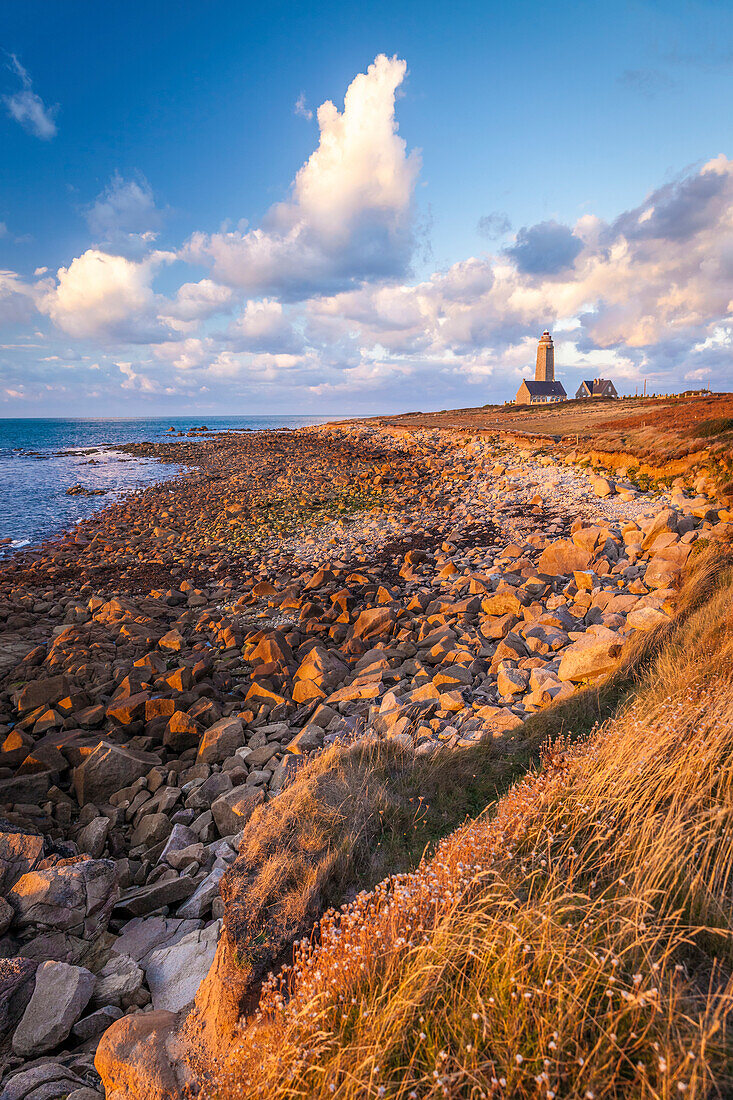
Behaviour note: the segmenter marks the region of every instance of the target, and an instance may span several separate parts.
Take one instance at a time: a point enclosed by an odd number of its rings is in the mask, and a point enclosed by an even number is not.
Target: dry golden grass
[[[260,808],[247,824],[235,864],[223,879],[221,891],[226,903],[226,932],[236,944],[240,979],[252,984],[318,919],[325,909],[365,886],[371,886],[392,871],[411,869],[435,842],[493,801],[521,766],[511,766],[492,743],[480,744],[459,756],[442,754],[432,758],[418,757],[409,749],[389,740],[367,739],[347,746],[336,745],[306,764],[296,781],[276,799]]]
[[[412,873],[393,876],[321,920],[316,934],[300,943],[291,966],[267,982],[256,1015],[247,1022],[211,1095],[320,1098],[557,1097],[696,1097],[733,1094],[733,1073],[726,1028],[731,1007],[733,826],[733,574],[711,559],[701,563],[685,596],[684,625],[667,629],[635,667],[639,679],[631,700],[591,736],[573,745],[561,738],[546,749],[543,769],[516,784],[500,801],[493,816],[485,814],[454,832]]]

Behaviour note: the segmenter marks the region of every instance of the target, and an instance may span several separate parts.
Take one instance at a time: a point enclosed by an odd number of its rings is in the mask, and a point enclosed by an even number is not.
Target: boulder
[[[172,825],[166,813],[150,813],[143,816],[132,834],[130,841],[131,849],[140,846],[151,847],[166,840],[172,830]]]
[[[288,752],[296,754],[306,754],[317,750],[323,746],[324,738],[324,731],[318,726],[310,724],[304,727],[296,735],[286,746]]]
[[[616,632],[605,627],[598,627],[593,633],[589,631],[584,637],[573,643],[563,651],[557,675],[561,681],[581,682],[587,680],[593,680],[610,672],[616,667],[624,639]]]
[[[295,672],[294,677],[295,681],[311,681],[323,691],[328,693],[344,680],[348,672],[347,667],[336,652],[321,645],[314,645],[303,659]]]
[[[167,862],[169,856],[190,846],[198,841],[198,836],[190,828],[177,822],[173,827],[159,858],[159,862]]]
[[[19,878],[33,867],[43,856],[43,837],[37,834],[14,831],[0,832],[0,891],[3,897]]]
[[[79,833],[77,837],[77,845],[80,852],[99,859],[103,854],[110,827],[110,819],[104,816],[100,816],[89,822]]]
[[[627,626],[635,630],[640,630],[644,631],[652,629],[659,625],[670,622],[670,617],[667,613],[660,609],[649,606],[645,606],[637,608],[629,613],[626,620]]]
[[[354,625],[353,632],[355,638],[360,638],[364,640],[391,633],[396,617],[395,609],[386,606],[364,609],[359,615]]]
[[[232,789],[233,783],[228,773],[222,771],[214,773],[206,778],[199,786],[194,788],[188,796],[185,803],[186,807],[197,810],[207,809],[220,795]]]
[[[523,606],[521,602],[514,591],[502,591],[485,596],[481,603],[481,608],[484,614],[491,616],[504,616],[509,615],[521,617]]]
[[[186,935],[174,945],[156,950],[150,955],[146,969],[146,978],[152,995],[154,1008],[177,1012],[189,1005],[194,999],[201,983],[211,967],[216,951],[220,922],[216,921],[206,928]]]
[[[222,837],[236,834],[243,828],[258,805],[264,801],[264,793],[261,788],[252,786],[245,786],[236,788],[223,794],[212,803],[211,811],[218,830]]]
[[[107,717],[119,725],[126,726],[146,716],[146,706],[150,698],[147,692],[143,691],[138,693],[114,700],[107,708],[106,713]]]
[[[91,996],[95,981],[93,974],[85,968],[72,966],[62,962],[47,961],[39,966],[36,973],[35,989],[21,1021],[13,1035],[12,1046],[15,1053],[24,1057],[35,1056],[54,1049],[68,1037],[75,1022],[79,1019]]]
[[[176,1015],[169,1011],[153,1011],[143,1014],[125,1016],[111,1025],[103,1035],[97,1048],[94,1063],[110,1100],[126,1100],[133,1097],[143,1097],[147,1100],[172,1100],[182,1093],[172,1065],[173,1060],[167,1053],[168,1044],[173,1041]]]
[[[101,740],[91,753],[74,770],[73,781],[79,805],[107,803],[114,792],[132,784],[135,780],[144,776],[156,765],[160,765],[160,759],[153,754],[140,751]]]
[[[221,763],[234,753],[236,749],[244,746],[245,738],[242,723],[238,718],[229,717],[220,719],[207,729],[201,741],[197,758],[199,762],[208,763]]]
[[[163,739],[163,744],[174,752],[182,752],[189,748],[198,746],[203,728],[185,711],[180,710],[173,713],[168,721]]]
[[[33,927],[41,931],[57,932],[61,931],[90,939],[105,931],[112,908],[118,897],[117,865],[111,860],[78,859],[73,862],[61,862],[49,868],[29,872],[20,878],[6,897],[15,912],[15,925],[20,930]]]
[[[275,630],[261,639],[248,658],[254,664],[265,664],[274,663],[282,669],[289,669],[294,663],[292,650],[282,631]]]
[[[193,894],[178,907],[177,914],[183,918],[204,918],[210,912],[213,899],[219,895],[219,884],[226,870],[226,866],[214,867],[214,868],[198,886]]]
[[[686,562],[692,546],[678,543],[664,549],[652,557],[644,576],[644,582],[649,588],[658,589],[673,587],[678,581],[683,567]]]
[[[70,694],[72,690],[72,686],[66,676],[59,675],[29,682],[19,693],[16,703],[18,711],[23,715],[41,706],[52,705]]]
[[[16,1025],[23,1015],[31,998],[35,983],[35,974],[38,965],[36,961],[22,957],[0,959],[0,1040]]]
[[[144,973],[133,959],[126,955],[114,952],[97,976],[93,994],[93,1003],[98,1006],[110,1005],[127,1007],[143,983]]]
[[[123,1015],[122,1009],[110,1003],[98,1009],[89,1015],[78,1020],[72,1029],[72,1034],[78,1041],[83,1042],[102,1034],[113,1023]],[[71,1094],[69,1100],[77,1094]]]
[[[527,671],[508,667],[499,671],[497,679],[497,687],[501,696],[509,696],[521,693],[527,689],[529,681],[529,674]]]
[[[591,485],[595,494],[599,497],[604,498],[613,494],[616,490],[615,484],[606,477],[591,477]]]
[[[677,532],[679,515],[675,509],[665,509],[660,511],[644,524],[643,531],[642,550],[646,551],[654,545],[660,534],[667,532]]]
[[[0,1096],[0,1100],[67,1100],[83,1087],[83,1080],[66,1067],[52,1061],[47,1061],[32,1067],[5,1080]]]
[[[122,915],[130,917],[143,916],[165,906],[181,901],[192,894],[195,889],[195,884],[189,876],[182,876],[175,879],[160,881],[127,891],[121,896],[116,906],[117,911]]]
[[[126,924],[120,936],[112,947],[112,952],[128,956],[145,967],[149,956],[156,949],[173,945],[190,932],[198,930],[203,922],[196,920],[187,920],[169,917],[136,917]]]
[[[559,575],[569,575],[577,570],[585,571],[589,567],[592,556],[589,551],[577,546],[570,540],[557,540],[544,549],[536,565],[539,573],[552,576]]]

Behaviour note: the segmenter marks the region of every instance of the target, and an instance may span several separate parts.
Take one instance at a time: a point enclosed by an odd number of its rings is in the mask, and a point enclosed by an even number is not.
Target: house
[[[515,399],[515,404],[530,404],[562,401],[567,399],[567,395],[561,383],[554,381],[523,380]]]
[[[597,378],[593,380],[583,380],[575,395],[576,399],[593,398],[618,398],[618,394],[613,382],[608,379]]]
[[[561,383],[555,380],[554,371],[554,345],[549,331],[545,330],[538,344],[535,375],[535,380],[524,379],[516,395],[515,403],[520,405],[563,401],[567,399],[567,395]]]

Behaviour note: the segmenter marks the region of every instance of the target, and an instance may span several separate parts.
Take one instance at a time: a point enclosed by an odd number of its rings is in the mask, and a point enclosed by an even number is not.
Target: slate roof
[[[566,392],[562,384],[557,381],[538,381],[525,379],[523,382],[531,396],[549,396],[567,397]]]
[[[609,385],[612,385],[611,380],[600,378],[602,379],[588,380],[583,380],[581,383],[580,390],[584,385],[590,394],[591,395],[598,394],[602,395]]]

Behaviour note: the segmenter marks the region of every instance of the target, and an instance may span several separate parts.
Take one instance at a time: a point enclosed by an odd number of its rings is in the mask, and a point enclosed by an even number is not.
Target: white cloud
[[[281,302],[266,298],[261,300],[252,300],[248,301],[242,314],[231,327],[229,334],[232,344],[239,350],[246,350],[288,354],[301,350],[303,342],[296,333]]]
[[[0,324],[13,324],[27,321],[33,312],[33,289],[21,279],[16,272],[5,270],[0,270]]]
[[[305,95],[302,91],[296,101],[294,108],[294,113],[299,116],[304,118],[309,121],[313,119],[313,114],[312,110],[308,108]]]
[[[160,314],[162,319],[173,328],[180,331],[187,331],[198,322],[230,309],[235,299],[232,289],[206,278],[194,283],[185,283],[178,289],[175,299],[160,304]]]
[[[149,183],[141,173],[126,180],[116,171],[107,187],[84,212],[88,225],[98,244],[113,252],[134,257],[144,254],[157,238],[163,215],[156,205],[154,196]]]
[[[330,100],[320,106],[317,113],[320,135],[319,146],[295,176],[290,200],[272,207],[260,229],[206,235],[195,233],[184,250],[183,258],[210,265],[217,280],[252,293],[295,299],[352,285],[362,280],[392,278],[406,273],[413,246],[413,192],[421,161],[416,153],[407,154],[404,140],[398,136],[395,115],[395,95],[406,74],[406,62],[380,54],[365,74],[356,76],[347,90],[342,113]]]
[[[165,392],[163,388],[156,380],[133,368],[132,364],[128,362],[119,362],[116,364],[126,380],[120,383],[122,389],[136,391],[145,394],[159,394]]]
[[[19,91],[3,97],[3,101],[10,116],[22,126],[26,131],[42,140],[50,140],[57,134],[55,119],[58,109],[57,105],[48,109],[41,98],[33,91],[31,77],[15,55],[11,53],[8,67],[19,79],[22,86]]]
[[[206,366],[214,359],[217,353],[216,345],[212,339],[191,337],[186,339],[174,341],[167,341],[157,345],[154,350],[156,357],[173,365],[177,370],[190,371]]]
[[[108,341],[149,342],[161,337],[163,331],[155,316],[156,300],[151,286],[153,277],[159,265],[173,258],[169,253],[154,253],[144,261],[136,262],[121,256],[108,254],[95,249],[89,249],[57,272],[57,281],[45,290],[39,298],[39,309],[50,316],[57,326],[72,337]]]

